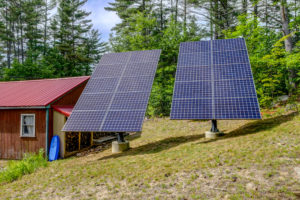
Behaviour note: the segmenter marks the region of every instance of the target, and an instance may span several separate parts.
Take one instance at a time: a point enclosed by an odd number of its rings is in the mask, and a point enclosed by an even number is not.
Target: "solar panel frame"
[[[252,72],[245,40],[241,38],[236,39],[218,40],[181,43],[179,52],[177,70],[175,77],[175,81],[170,119],[261,119],[261,115],[253,78]],[[192,112],[179,115],[177,108],[178,100],[198,99],[207,101],[209,98],[209,94],[211,94],[211,106],[211,113],[206,113],[199,116]],[[237,104],[239,101],[243,103],[245,98],[252,99],[251,106],[255,107],[254,114],[245,112],[238,112],[233,115],[231,110],[226,109],[219,113],[221,102],[223,102],[236,98]],[[193,63],[185,60],[183,61],[180,59],[188,57],[184,54],[197,55],[195,52],[199,53],[199,48],[204,52],[208,52],[210,49],[210,62],[207,61],[198,63],[195,67]],[[201,91],[197,94],[182,93],[180,88],[183,82],[188,85],[186,89],[188,92],[192,88],[197,93],[197,89]],[[201,85],[203,80],[208,80],[211,84],[211,86],[205,86]],[[193,82],[199,82],[199,88],[194,88],[195,83]],[[203,95],[202,90],[206,89],[208,95]],[[191,106],[188,103],[183,103],[185,107]],[[198,71],[204,71],[205,75],[196,72]],[[195,72],[196,67],[203,67]],[[248,107],[243,104],[241,104],[244,108],[248,109]],[[256,99],[255,104],[253,104],[253,99]],[[197,110],[198,106],[193,108]],[[210,48],[208,47],[208,43],[210,44]],[[225,111],[229,114],[224,114]],[[190,72],[192,68],[194,71]],[[210,79],[208,76],[210,73]]]
[[[71,115],[64,127],[62,131],[99,132],[136,132],[141,131],[144,118],[158,63],[161,51],[162,50],[148,50],[146,51],[134,51],[130,52],[106,54],[101,59],[98,66],[95,70],[75,106],[73,112],[75,113],[74,117]],[[93,124],[87,122],[85,123],[91,125],[88,127],[81,122],[79,123],[82,127],[78,126],[78,113],[81,112],[86,115]],[[97,112],[101,113],[101,117],[96,115],[87,115],[84,111],[93,113]],[[97,120],[92,119],[96,116]]]

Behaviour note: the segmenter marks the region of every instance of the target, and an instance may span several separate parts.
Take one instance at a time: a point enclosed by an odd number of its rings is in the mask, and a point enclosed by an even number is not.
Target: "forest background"
[[[162,53],[151,94],[147,113],[151,116],[168,116],[170,112],[171,102],[180,42],[243,37],[246,41],[257,92],[261,107],[271,107],[281,95],[288,95],[291,102],[299,97],[300,91],[299,85],[300,81],[300,18],[299,14],[300,2],[296,0],[116,0],[104,9],[116,13],[122,21],[113,28],[108,43],[102,41],[99,31],[93,29],[92,22],[87,18],[90,14],[82,8],[88,0],[0,0],[0,81],[38,79],[90,75],[103,54],[107,52],[118,52],[138,50],[162,49]]]

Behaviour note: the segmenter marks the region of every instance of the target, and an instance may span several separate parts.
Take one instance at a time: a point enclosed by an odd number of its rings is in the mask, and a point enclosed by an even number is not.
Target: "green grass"
[[[14,182],[5,184],[0,186],[0,193],[1,199],[137,199],[296,199],[300,186],[298,177],[294,171],[295,167],[300,166],[300,116],[296,113],[277,112],[262,120],[251,121],[247,120],[225,120],[219,121],[219,129],[225,132],[225,136],[211,140],[205,139],[204,132],[210,129],[210,121],[185,120],[181,121],[171,120],[167,118],[156,118],[148,120],[144,123],[142,134],[129,135],[131,150],[120,154],[111,155],[111,149],[79,158],[75,157],[50,163],[48,167],[41,169]],[[256,187],[250,190],[246,187],[248,183],[253,183]]]
[[[29,174],[34,172],[40,167],[46,167],[47,165],[47,161],[44,157],[44,151],[41,149],[38,154],[25,154],[24,158],[20,161],[9,161],[7,165],[0,173],[0,184],[1,184],[14,181],[26,174]]]

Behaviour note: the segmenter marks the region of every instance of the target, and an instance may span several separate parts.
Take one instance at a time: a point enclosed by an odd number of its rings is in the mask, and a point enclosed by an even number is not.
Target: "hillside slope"
[[[212,140],[205,139],[203,133],[210,128],[210,121],[172,121],[168,119],[152,119],[145,122],[142,135],[130,135],[132,149],[123,154],[111,155],[111,149],[79,158],[71,158],[51,163],[47,168],[40,169],[36,173],[24,176],[18,181],[0,186],[0,199],[8,199],[12,198],[27,199],[298,199],[300,194],[300,175],[296,172],[300,164],[300,114],[290,113],[282,116],[272,116],[267,119],[256,121],[237,120],[231,121],[219,121],[219,128],[227,134],[225,136]]]

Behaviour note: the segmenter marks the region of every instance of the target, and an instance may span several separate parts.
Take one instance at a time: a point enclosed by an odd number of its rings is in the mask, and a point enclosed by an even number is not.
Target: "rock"
[[[295,167],[294,170],[296,172],[296,176],[300,182],[300,167]]]
[[[293,192],[296,197],[300,198],[300,191],[296,191],[294,192]]]
[[[233,182],[236,182],[238,178],[237,176],[233,176],[232,179]]]
[[[283,95],[281,96],[280,96],[277,98],[279,102],[280,101],[286,101],[290,98],[289,97],[288,95]]]
[[[247,183],[246,188],[247,191],[252,191],[257,190],[257,188],[254,183],[250,182],[251,183]]]

